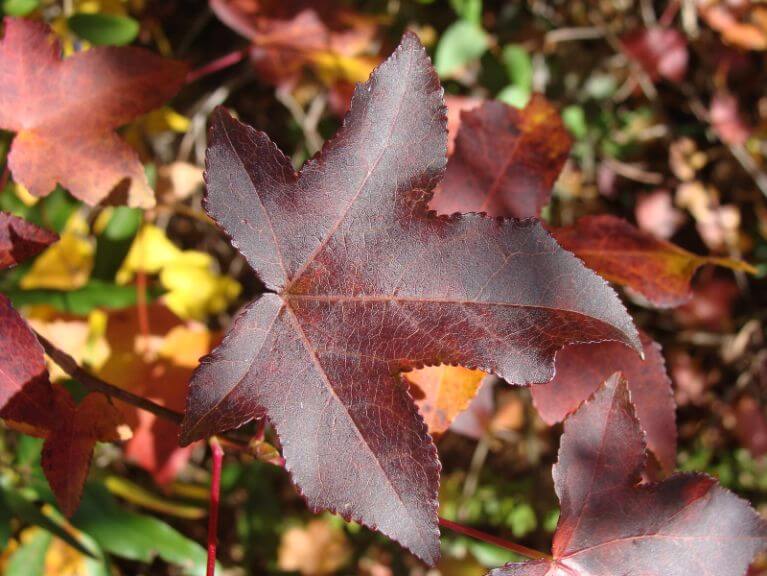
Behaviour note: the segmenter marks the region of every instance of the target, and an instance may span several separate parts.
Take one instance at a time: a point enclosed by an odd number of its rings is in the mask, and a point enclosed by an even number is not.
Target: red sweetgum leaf
[[[119,412],[103,394],[94,393],[89,394],[75,407],[68,392],[60,387],[56,387],[57,399],[57,415],[55,424],[49,431],[43,445],[41,463],[45,475],[63,513],[67,516],[73,515],[79,505],[83,489],[89,470],[94,447],[98,441],[110,442],[120,440],[121,436],[118,430],[121,421]]]
[[[574,226],[556,229],[552,232],[560,245],[583,260],[586,265],[611,282],[627,286],[639,293],[656,306],[663,308],[679,306],[691,298],[690,282],[698,267],[710,264],[722,266],[732,269],[755,273],[753,267],[744,262],[730,259],[702,256],[691,253],[672,243],[658,239],[650,234],[638,229],[623,219],[610,215],[584,216]]]
[[[572,141],[556,109],[540,95],[535,95],[522,111],[499,101],[487,101],[477,108],[463,111],[453,153],[449,160],[444,179],[435,191],[429,207],[443,214],[458,212],[484,212],[489,215],[519,218],[538,217],[543,206],[549,202],[552,187],[567,159]]]
[[[125,195],[131,206],[148,207],[154,206],[154,197],[136,152],[115,133],[114,129],[159,106],[177,93],[185,78],[186,66],[182,63],[159,57],[145,50],[131,47],[98,47],[62,60],[60,47],[46,24],[5,17],[0,52],[0,128],[16,132],[8,158],[9,166],[15,180],[23,184],[34,196],[47,196],[59,183],[77,197],[91,205],[102,201],[114,190],[113,200],[120,200]]]
[[[638,334],[616,294],[599,278],[557,245],[537,221],[502,221],[475,214],[438,217],[426,208],[430,193],[443,174],[446,154],[445,109],[438,77],[416,35],[407,33],[393,56],[379,67],[366,84],[358,86],[342,128],[298,174],[267,136],[232,119],[222,108],[214,112],[206,163],[206,210],[229,235],[270,291],[241,310],[220,347],[204,359],[191,381],[182,433],[184,443],[245,424],[264,408],[280,438],[287,468],[312,509],[330,509],[391,536],[431,565],[438,559],[437,498],[439,466],[435,447],[398,373],[441,363],[480,368],[519,384],[550,380],[554,353],[567,344],[586,341],[617,340],[640,349]]]
[[[620,371],[627,380],[639,421],[647,436],[648,447],[656,457],[664,470],[669,471],[675,469],[677,436],[675,418],[675,404],[671,385],[660,346],[644,333],[640,332],[645,357],[644,361],[632,350],[619,343],[609,342],[569,346],[558,352],[555,361],[556,371],[554,379],[550,382],[532,387],[531,391],[534,404],[543,420],[549,424],[559,422],[575,410],[596,391],[605,380],[615,372]]]
[[[7,298],[0,293],[0,408],[0,415],[10,427],[30,435],[45,438],[41,463],[52,490],[63,512],[70,516],[77,508],[90,465],[92,450],[97,441],[115,441],[120,439],[117,428],[120,422],[119,413],[102,394],[90,394],[76,407],[65,388],[51,386],[42,347],[24,319],[11,306]]]
[[[639,484],[645,461],[645,445],[642,430],[634,413],[625,381],[614,376],[565,423],[558,459],[553,471],[556,491],[561,504],[561,515],[554,537],[551,560],[511,564],[491,572],[491,576],[613,576],[619,574],[650,576],[743,576],[754,556],[767,545],[767,524],[745,501],[718,485],[715,479],[703,474],[677,474],[659,483]]]
[[[662,77],[673,82],[679,82],[684,78],[687,68],[689,57],[686,38],[681,32],[673,28],[654,27],[635,31],[622,37],[621,42],[627,55],[638,63],[653,81],[657,80]]]
[[[40,228],[29,222],[5,212],[0,212],[0,269],[10,268],[40,253],[48,246],[58,240],[58,235],[53,232]]]
[[[25,321],[13,307],[5,295],[0,294],[0,417],[23,422],[32,427],[45,427],[51,424],[54,407],[50,382],[43,349]]]

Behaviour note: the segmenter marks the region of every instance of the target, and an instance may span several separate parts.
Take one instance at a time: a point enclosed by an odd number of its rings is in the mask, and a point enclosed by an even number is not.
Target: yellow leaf
[[[194,506],[168,500],[143,488],[129,480],[116,476],[109,476],[103,481],[106,488],[113,494],[135,505],[160,513],[180,518],[193,519],[200,519],[205,517],[208,513],[205,508]]]
[[[278,553],[278,566],[281,570],[290,571],[297,571],[305,575],[322,575],[334,573],[346,564],[350,558],[351,552],[350,546],[342,529],[321,518],[311,520],[305,527],[295,527],[288,530],[282,536]]]
[[[378,59],[366,56],[349,56],[328,51],[313,53],[311,57],[316,67],[319,77],[327,84],[331,84],[338,80],[342,80],[352,83],[364,82],[378,63]]]
[[[172,361],[175,365],[193,369],[198,365],[199,359],[210,351],[212,338],[211,333],[203,324],[188,324],[174,327],[166,334],[157,356]]]
[[[188,319],[204,320],[206,316],[223,312],[241,293],[241,285],[229,277],[216,274],[212,271],[213,259],[207,254],[194,251],[186,251],[178,258],[164,267],[160,275],[161,284],[169,291],[165,298],[167,306],[181,318]]]
[[[82,287],[88,282],[93,266],[94,248],[92,240],[88,236],[88,224],[79,212],[72,215],[67,223],[59,241],[44,251],[34,262],[30,270],[21,281],[20,286],[24,289],[33,289],[42,288],[62,290],[72,290]]]
[[[117,283],[126,284],[132,280],[136,272],[140,270],[148,274],[155,274],[160,272],[163,267],[177,259],[183,252],[169,240],[163,230],[153,225],[145,224],[136,236],[126,257],[116,275]]]
[[[188,131],[190,124],[190,119],[167,106],[166,106],[150,112],[137,121],[142,124],[144,129],[147,134],[155,134],[163,132],[171,131],[179,133],[184,133]]]
[[[14,183],[14,192],[17,197],[24,205],[29,207],[33,206],[39,202],[40,198],[32,195],[27,188],[22,185],[18,183]]]

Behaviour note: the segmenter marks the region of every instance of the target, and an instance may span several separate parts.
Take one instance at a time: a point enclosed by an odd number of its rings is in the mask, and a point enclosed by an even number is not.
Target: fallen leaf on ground
[[[635,31],[624,36],[620,40],[626,53],[639,64],[652,80],[657,80],[662,77],[673,82],[679,82],[684,78],[687,68],[689,57],[686,38],[681,32],[673,28],[654,27]]]
[[[748,264],[739,260],[695,255],[674,244],[657,238],[636,228],[623,219],[607,214],[582,217],[574,226],[556,229],[553,233],[560,245],[582,259],[586,265],[611,282],[630,287],[658,307],[665,308],[678,306],[689,300],[692,295],[690,285],[693,275],[699,267],[710,264],[753,273],[754,269]]]
[[[334,3],[323,1],[289,0],[266,2],[259,0],[210,0],[210,6],[221,21],[253,43],[249,55],[262,79],[277,84],[293,82],[305,66],[312,67],[319,77],[328,84],[341,81],[354,83],[364,81],[379,60],[369,52],[379,27],[375,19],[355,13]]]
[[[444,179],[437,187],[429,207],[443,214],[458,212],[484,212],[491,216],[523,218],[539,216],[541,208],[549,202],[552,188],[569,154],[571,139],[555,108],[539,95],[534,95],[525,108],[520,110],[499,101],[487,101],[477,108],[461,112],[461,121],[455,142],[455,148],[449,160]]]
[[[42,288],[58,290],[73,290],[83,287],[89,280],[93,267],[95,249],[93,240],[89,235],[88,225],[81,213],[75,212],[68,220],[58,242],[47,248],[33,263],[30,269],[21,280],[20,287],[26,290]]]
[[[297,571],[306,576],[320,576],[335,573],[346,565],[351,558],[352,552],[348,541],[342,529],[326,520],[317,518],[308,522],[306,526],[289,528],[282,535],[278,552],[278,566],[280,570],[293,572]]]

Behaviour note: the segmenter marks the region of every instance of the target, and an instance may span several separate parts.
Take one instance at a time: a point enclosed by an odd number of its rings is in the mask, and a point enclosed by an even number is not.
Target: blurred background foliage
[[[767,5],[756,0],[601,1],[383,0],[313,3],[335,35],[328,47],[275,55],[267,39],[279,38],[294,2],[239,1],[257,10],[247,26],[226,26],[203,0],[0,0],[0,13],[49,21],[69,54],[99,45],[140,45],[189,62],[197,72],[173,103],[126,126],[120,132],[138,150],[158,199],[157,208],[87,207],[61,189],[37,200],[9,177],[5,161],[12,134],[0,132],[0,208],[61,233],[61,240],[35,259],[0,276],[0,288],[39,330],[104,379],[182,410],[186,383],[199,357],[212,348],[239,305],[261,290],[261,285],[200,208],[206,120],[214,105],[225,103],[247,122],[268,133],[300,167],[338,127],[355,82],[363,80],[407,28],[416,31],[429,49],[446,90],[451,132],[458,126],[458,112],[490,97],[521,108],[536,91],[557,105],[576,143],[544,216],[554,225],[572,224],[582,214],[610,212],[633,221],[641,228],[697,252],[744,258],[760,269],[757,278],[707,268],[696,278],[693,300],[672,312],[653,309],[638,295],[623,291],[637,322],[663,344],[679,407],[680,469],[708,472],[767,511],[767,428],[767,351],[764,346],[765,294],[761,278],[767,271],[767,177],[764,171],[767,122]],[[205,445],[177,448],[174,428],[134,411],[132,439],[122,446],[99,444],[81,508],[69,522],[59,513],[40,468],[41,441],[4,429],[0,431],[0,568],[7,576],[142,574],[203,574],[208,476]],[[431,571],[386,539],[330,515],[311,515],[282,470],[251,457],[231,456],[224,465],[220,574],[410,574],[477,575],[514,558],[510,552],[446,532],[441,565]],[[481,418],[470,427],[456,425],[438,441],[442,464],[441,515],[539,549],[547,549],[558,515],[549,468],[555,459],[560,427],[548,428],[532,408],[528,391],[487,383]],[[52,376],[80,396],[82,387],[55,369]]]

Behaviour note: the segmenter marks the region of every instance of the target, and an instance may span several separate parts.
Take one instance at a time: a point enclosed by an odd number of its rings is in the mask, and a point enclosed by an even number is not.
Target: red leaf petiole
[[[210,494],[210,511],[209,515],[207,549],[208,551],[206,576],[215,576],[215,572],[217,541],[217,529],[219,512],[221,475],[224,452],[221,445],[216,437],[210,438],[210,445],[212,453],[212,470]]]

